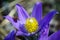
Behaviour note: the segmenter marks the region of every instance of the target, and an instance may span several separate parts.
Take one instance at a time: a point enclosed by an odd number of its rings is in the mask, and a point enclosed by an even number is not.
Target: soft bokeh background
[[[15,9],[15,4],[18,3],[22,5],[27,11],[30,15],[32,10],[32,9],[34,5],[37,1],[42,1],[43,3],[43,18],[47,13],[47,12],[53,9],[55,9],[59,11],[59,14],[55,14],[57,15],[55,16],[54,17],[50,22],[50,30],[49,35],[50,35],[58,30],[60,30],[60,0],[0,0],[0,40],[3,40],[4,38],[10,31],[15,30],[11,23],[2,16],[4,16],[8,15],[12,17],[14,17],[12,18],[16,21],[17,18],[18,20],[17,16],[16,7]]]

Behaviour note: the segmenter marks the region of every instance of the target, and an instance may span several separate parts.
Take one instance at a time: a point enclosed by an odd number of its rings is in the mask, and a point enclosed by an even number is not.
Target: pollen
[[[36,19],[34,18],[30,18],[26,19],[25,27],[26,29],[29,33],[36,32],[38,29],[38,23]]]

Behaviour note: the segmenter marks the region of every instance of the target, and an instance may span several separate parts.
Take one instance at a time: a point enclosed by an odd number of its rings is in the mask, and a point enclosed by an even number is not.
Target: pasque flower
[[[33,35],[37,33],[39,33],[39,36],[37,40],[60,40],[59,38],[60,36],[60,31],[57,32],[52,34],[52,35],[48,37],[49,29],[49,23],[54,16],[55,16],[57,11],[56,10],[52,10],[49,12],[47,14],[43,19],[42,16],[42,2],[37,2],[34,6],[34,8],[33,8],[31,16],[28,15],[28,14],[22,6],[18,4],[16,4],[16,7],[18,15],[19,20],[17,20],[17,22],[14,21],[12,17],[8,16],[6,16],[6,20],[7,18],[17,30],[18,31],[14,30],[16,31],[13,31],[6,36],[4,40],[15,40],[15,36],[29,36]]]

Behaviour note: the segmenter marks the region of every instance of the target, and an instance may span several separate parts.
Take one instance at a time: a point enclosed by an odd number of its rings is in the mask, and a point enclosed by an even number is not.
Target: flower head
[[[49,25],[48,25],[50,21],[53,17],[55,15],[56,15],[57,10],[56,12],[56,10],[52,10],[49,12],[48,13],[43,19],[42,16],[42,2],[37,2],[34,7],[32,13],[30,17],[28,14],[22,6],[18,4],[16,4],[16,7],[18,15],[19,20],[16,21],[18,22],[14,22],[14,21],[10,16],[6,16],[6,19],[8,19],[18,31],[15,33],[17,37],[18,36],[22,35],[25,36],[29,36],[34,34],[39,33],[39,38],[37,39],[42,40],[47,40],[48,39]]]
[[[34,32],[38,30],[38,23],[36,19],[34,18],[28,18],[26,21],[25,25],[25,29],[30,33]]]

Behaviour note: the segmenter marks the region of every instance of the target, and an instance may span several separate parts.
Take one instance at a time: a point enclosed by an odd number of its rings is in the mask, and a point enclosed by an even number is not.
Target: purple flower
[[[14,21],[12,17],[8,16],[6,16],[6,20],[7,18],[13,25],[17,30],[14,34],[13,32],[13,34],[12,38],[14,38],[15,40],[14,35],[15,34],[15,36],[22,36],[20,35],[25,36],[29,36],[33,35],[37,33],[39,33],[39,37],[38,40],[59,40],[60,35],[60,31],[57,32],[53,34],[49,37],[48,38],[49,28],[49,23],[54,16],[54,14],[55,16],[57,11],[56,10],[52,10],[49,12],[47,14],[43,19],[42,16],[42,2],[37,2],[34,7],[32,13],[30,17],[28,14],[22,6],[18,4],[16,4],[16,7],[18,15],[19,20],[17,20],[17,22]],[[10,40],[10,39],[13,40],[13,39],[11,39],[11,38],[12,37],[8,35],[8,37],[4,39],[9,40]],[[12,35],[12,31],[10,34],[11,36]]]
[[[6,36],[4,40],[15,40],[15,31],[13,31],[9,33],[8,36]]]

